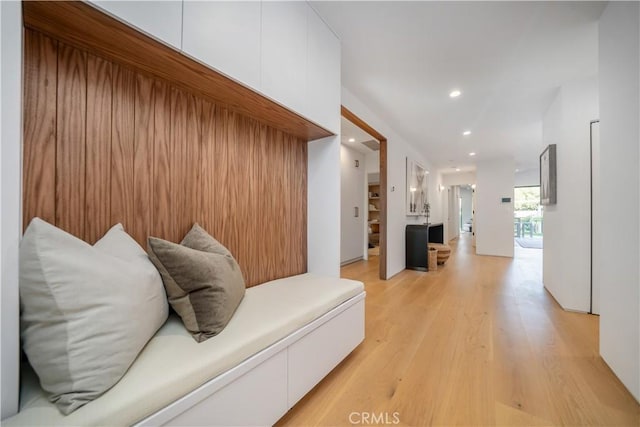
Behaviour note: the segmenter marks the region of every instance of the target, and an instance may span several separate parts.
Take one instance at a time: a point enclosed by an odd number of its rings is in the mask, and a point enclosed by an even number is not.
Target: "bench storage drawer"
[[[288,408],[286,399],[287,387],[287,356],[286,348],[195,405],[185,412],[168,421],[166,425],[177,426],[255,426],[268,424],[272,425],[285,414]]]
[[[293,406],[334,368],[364,339],[364,299],[356,303],[291,345],[288,350],[288,369],[289,409]]]

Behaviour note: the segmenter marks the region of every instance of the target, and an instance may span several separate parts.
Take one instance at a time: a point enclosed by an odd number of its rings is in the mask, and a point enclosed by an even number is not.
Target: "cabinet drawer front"
[[[252,426],[272,425],[287,412],[287,355],[285,349],[280,352],[213,394],[171,420],[165,425],[178,426]]]
[[[288,350],[288,360],[289,408],[297,402],[349,354],[364,338],[364,300],[361,300],[290,346]]]

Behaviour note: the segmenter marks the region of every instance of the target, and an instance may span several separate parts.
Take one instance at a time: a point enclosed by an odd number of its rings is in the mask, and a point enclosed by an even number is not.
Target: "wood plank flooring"
[[[564,312],[542,286],[540,255],[530,250],[518,250],[514,259],[474,256],[468,236],[452,244],[452,255],[447,264],[436,272],[425,273],[407,270],[388,281],[379,281],[377,258],[348,265],[341,270],[344,277],[360,280],[366,284],[366,340],[276,424],[282,426],[395,424],[400,425],[523,426],[571,425],[640,426],[640,406],[598,355],[598,316]]]

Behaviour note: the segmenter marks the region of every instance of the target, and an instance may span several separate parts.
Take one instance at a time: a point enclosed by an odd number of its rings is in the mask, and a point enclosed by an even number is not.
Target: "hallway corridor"
[[[377,260],[358,262],[342,268],[342,276],[366,282],[366,340],[327,377],[280,421],[279,425],[348,425],[354,422],[353,414],[381,414],[391,421],[397,416],[400,425],[459,425],[472,426],[577,425],[638,426],[640,422],[640,407],[598,355],[598,317],[563,311],[541,284],[540,260],[530,253],[518,250],[515,259],[477,256],[472,251],[470,236],[463,235],[459,242],[452,242],[452,257],[438,271],[426,273],[406,270],[387,281],[377,280]]]

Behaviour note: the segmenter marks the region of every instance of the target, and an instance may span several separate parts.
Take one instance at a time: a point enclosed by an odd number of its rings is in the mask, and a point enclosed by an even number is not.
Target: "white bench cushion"
[[[245,297],[228,325],[219,335],[201,343],[195,342],[177,317],[171,315],[167,322],[149,342],[121,381],[99,398],[67,416],[63,416],[39,389],[35,394],[23,383],[21,412],[14,417],[3,421],[3,425],[130,425],[143,419],[185,395],[211,379],[235,366],[249,357],[288,335],[349,299],[361,293],[364,288],[361,282],[308,274],[304,274],[273,281],[248,289]]]

